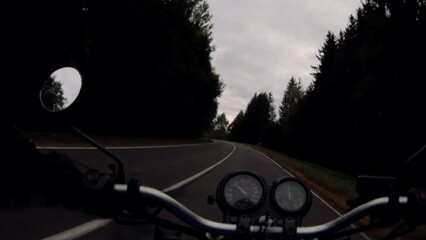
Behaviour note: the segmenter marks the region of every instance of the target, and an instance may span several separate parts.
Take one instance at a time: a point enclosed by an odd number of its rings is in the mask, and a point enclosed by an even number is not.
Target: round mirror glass
[[[47,110],[53,112],[57,112],[65,109],[71,105],[75,100],[79,94],[81,88],[82,82],[82,78],[78,70],[74,68],[70,67],[63,67],[53,72],[48,78],[43,85],[40,92],[40,100],[43,107]]]

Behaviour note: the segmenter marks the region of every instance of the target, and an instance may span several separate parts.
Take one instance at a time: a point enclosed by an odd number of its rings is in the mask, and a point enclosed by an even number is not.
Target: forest
[[[255,94],[245,109],[240,112],[228,127],[228,138],[235,141],[257,144],[282,151],[295,157],[306,160],[351,174],[376,174],[391,175],[400,174],[401,167],[413,170],[426,158],[424,151],[404,165],[426,142],[426,79],[425,74],[426,56],[426,1],[380,0],[363,1],[362,6],[350,17],[347,27],[339,33],[329,32],[317,56],[320,63],[312,68],[313,82],[307,89],[303,89],[300,81],[292,77],[283,88],[283,97],[278,109],[278,116],[275,116],[275,107],[270,93],[264,92]]]
[[[12,122],[31,130],[47,130],[55,127],[60,128],[60,124],[55,124],[57,117],[43,111],[38,100],[38,93],[41,85],[54,70],[69,65],[79,70],[83,78],[83,84],[81,94],[75,103],[61,114],[62,118],[91,133],[107,135],[111,134],[129,136],[184,138],[197,138],[210,129],[212,121],[216,115],[218,105],[217,101],[223,90],[224,85],[211,64],[211,54],[213,50],[211,16],[207,2],[203,0],[114,0],[99,1],[95,0],[68,0],[60,1],[49,0],[36,3],[32,1],[17,4],[28,4],[32,6],[16,13],[16,19],[23,18],[12,25],[9,62],[11,66],[25,71],[14,71],[8,80],[10,92],[8,110]],[[12,6],[8,9],[20,9],[20,6]]]

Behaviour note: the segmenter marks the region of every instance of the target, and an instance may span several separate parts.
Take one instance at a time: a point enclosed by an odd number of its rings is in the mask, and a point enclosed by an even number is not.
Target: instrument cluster
[[[217,188],[216,199],[219,206],[223,212],[230,216],[249,215],[255,213],[262,212],[270,206],[277,213],[282,216],[303,217],[310,209],[312,201],[312,196],[310,191],[306,185],[301,181],[292,177],[286,177],[280,178],[273,182],[272,185],[268,185],[262,177],[250,171],[238,171],[227,175],[222,179]]]

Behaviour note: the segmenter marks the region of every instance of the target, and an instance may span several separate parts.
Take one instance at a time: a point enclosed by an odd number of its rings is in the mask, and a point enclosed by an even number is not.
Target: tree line
[[[80,97],[66,112],[66,119],[76,125],[93,133],[155,137],[197,138],[210,129],[212,121],[216,115],[218,105],[217,101],[223,90],[223,84],[211,63],[211,54],[214,50],[211,17],[207,1],[203,0],[68,0],[60,1],[47,0],[38,2],[28,1],[22,2],[23,10],[16,15],[23,18],[10,26],[16,38],[10,60],[17,58],[16,66],[25,70],[8,78],[15,95],[8,96],[10,100],[9,114],[18,125],[23,125],[30,129],[51,129],[53,116],[44,112],[39,105],[38,92],[43,81],[47,79],[52,72],[63,66],[73,66],[79,70],[83,78],[83,86]],[[9,9],[20,9],[21,6],[14,6]]]
[[[352,174],[369,173],[394,174],[404,162],[426,143],[426,81],[424,69],[426,65],[426,22],[426,1],[420,0],[405,1],[399,0],[367,0],[349,19],[349,23],[345,29],[337,34],[330,32],[325,36],[325,41],[318,54],[319,65],[313,67],[313,82],[305,91],[299,81],[292,77],[283,90],[283,97],[278,110],[279,114],[278,118],[274,118],[271,93],[256,93],[245,109],[240,112],[229,126],[228,137],[232,140],[262,145],[283,151],[291,155]]]

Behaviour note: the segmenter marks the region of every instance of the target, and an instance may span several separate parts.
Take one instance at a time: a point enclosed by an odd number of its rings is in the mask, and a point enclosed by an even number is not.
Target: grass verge
[[[356,193],[355,188],[356,178],[316,165],[312,163],[295,159],[274,151],[258,146],[251,146],[271,158],[292,174],[303,181],[326,201],[340,212],[343,212],[347,210],[346,203],[347,200],[354,197]]]
[[[321,197],[337,210],[342,213],[346,212],[348,208],[346,204],[346,201],[356,196],[356,189],[355,191],[356,180],[354,177],[337,172],[312,163],[295,159],[278,152],[267,149],[260,146],[250,145],[252,147],[268,156],[292,174],[303,181]],[[400,240],[415,240],[426,239],[426,226],[421,226],[409,234],[396,239]],[[389,228],[382,229],[377,229],[367,232],[368,236],[374,239],[384,239],[391,229]],[[359,223],[366,224],[368,219],[362,219]]]

